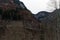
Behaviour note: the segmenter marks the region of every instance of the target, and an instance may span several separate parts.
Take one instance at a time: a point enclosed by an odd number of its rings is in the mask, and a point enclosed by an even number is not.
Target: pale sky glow
[[[44,10],[42,11],[46,10],[46,5],[47,7],[46,3],[47,5],[48,0],[19,0],[22,1],[29,10],[34,14],[39,13],[37,12]]]

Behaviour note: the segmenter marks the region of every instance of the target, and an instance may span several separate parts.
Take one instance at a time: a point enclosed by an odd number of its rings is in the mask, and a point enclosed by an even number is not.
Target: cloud
[[[46,5],[48,1],[49,0],[19,0],[23,2],[24,2],[25,6],[30,10],[32,10],[30,11],[34,14],[39,13],[37,12],[44,10],[42,11],[46,10]]]

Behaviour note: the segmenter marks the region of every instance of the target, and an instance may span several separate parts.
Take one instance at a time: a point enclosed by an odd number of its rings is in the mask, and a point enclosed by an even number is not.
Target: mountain
[[[40,40],[40,35],[39,35],[41,32],[39,32],[40,31],[40,23],[36,20],[34,18],[31,12],[29,9],[27,9],[24,4],[24,3],[18,0],[0,0],[0,40],[35,40],[35,39]],[[35,34],[33,35],[33,34]],[[34,36],[34,37],[33,37]]]
[[[50,14],[49,12],[45,12],[46,11],[38,12],[38,14],[34,16],[32,15],[31,11],[29,9],[26,8],[23,2],[20,1],[19,0],[0,0],[0,40],[59,40],[60,39],[60,36],[59,36],[60,34],[59,34],[59,30],[60,30],[59,26],[60,27],[59,23],[60,24],[60,16],[56,16],[57,13],[59,15],[60,14],[60,11],[59,10],[56,10]],[[56,18],[58,18],[58,20]],[[45,18],[47,18],[45,19]],[[40,20],[38,21],[38,20]],[[56,24],[58,24],[56,25]],[[41,20],[42,19],[42,20]],[[51,20],[51,21],[50,21]],[[39,21],[40,21],[40,22]],[[58,21],[58,22],[57,22]],[[58,35],[57,34],[58,34]]]
[[[42,21],[45,20],[46,21],[48,16],[50,16],[48,15],[52,13],[50,13],[45,11],[41,11],[34,15],[34,16],[38,21]]]

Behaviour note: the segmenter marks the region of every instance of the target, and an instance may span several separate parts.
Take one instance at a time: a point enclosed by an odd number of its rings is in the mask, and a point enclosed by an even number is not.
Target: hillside
[[[0,3],[0,40],[37,40],[37,39],[40,40],[40,36],[38,34],[40,34],[40,32],[38,32],[37,31],[35,32],[35,31],[33,31],[30,29],[30,27],[35,30],[36,29],[36,26],[39,26],[40,27],[39,25],[41,24],[38,24],[39,22],[33,18],[32,14],[25,6],[22,2],[19,2],[18,0],[5,0],[5,1],[4,0],[0,0],[1,3]],[[32,24],[31,26],[30,25],[29,26],[27,26],[28,24],[27,25],[25,25],[25,22],[29,23],[29,24]],[[37,25],[35,26],[35,24],[37,23]],[[33,23],[36,23],[33,25]],[[33,28],[35,26],[35,29]],[[19,2],[20,4],[17,3]],[[28,29],[27,27],[29,27]],[[36,38],[37,35],[37,38]],[[20,5],[20,4],[22,4]],[[29,20],[27,21],[27,20]],[[16,1],[17,1],[17,2]],[[33,20],[32,19],[33,19]],[[25,26],[24,25],[25,25]]]
[[[0,3],[0,40],[59,40],[60,38],[59,36],[60,34],[59,33],[60,30],[59,30],[59,25],[57,26],[57,24],[60,24],[60,23],[59,23],[60,21],[59,21],[59,16],[56,15],[60,13],[59,10],[55,10],[54,12],[51,13],[53,14],[53,18],[52,18],[54,20],[46,22],[44,21],[44,22],[43,21],[42,22],[37,21],[32,14],[31,11],[29,10],[25,7],[24,3],[19,1],[19,0],[8,0],[8,1],[6,0],[5,2],[4,0],[0,0],[1,3]],[[58,21],[57,21],[57,18],[58,18]],[[18,1],[16,2],[16,1]],[[19,3],[21,3],[19,4]],[[15,2],[14,1],[15,1]],[[20,5],[21,4],[21,5]]]

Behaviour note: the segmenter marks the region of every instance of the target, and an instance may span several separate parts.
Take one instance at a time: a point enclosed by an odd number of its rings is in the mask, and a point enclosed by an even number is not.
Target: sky
[[[46,7],[46,5],[49,0],[19,0],[22,1],[24,3],[27,8],[28,9],[34,14],[36,14],[41,11],[44,10],[42,11],[46,10],[47,5]]]

